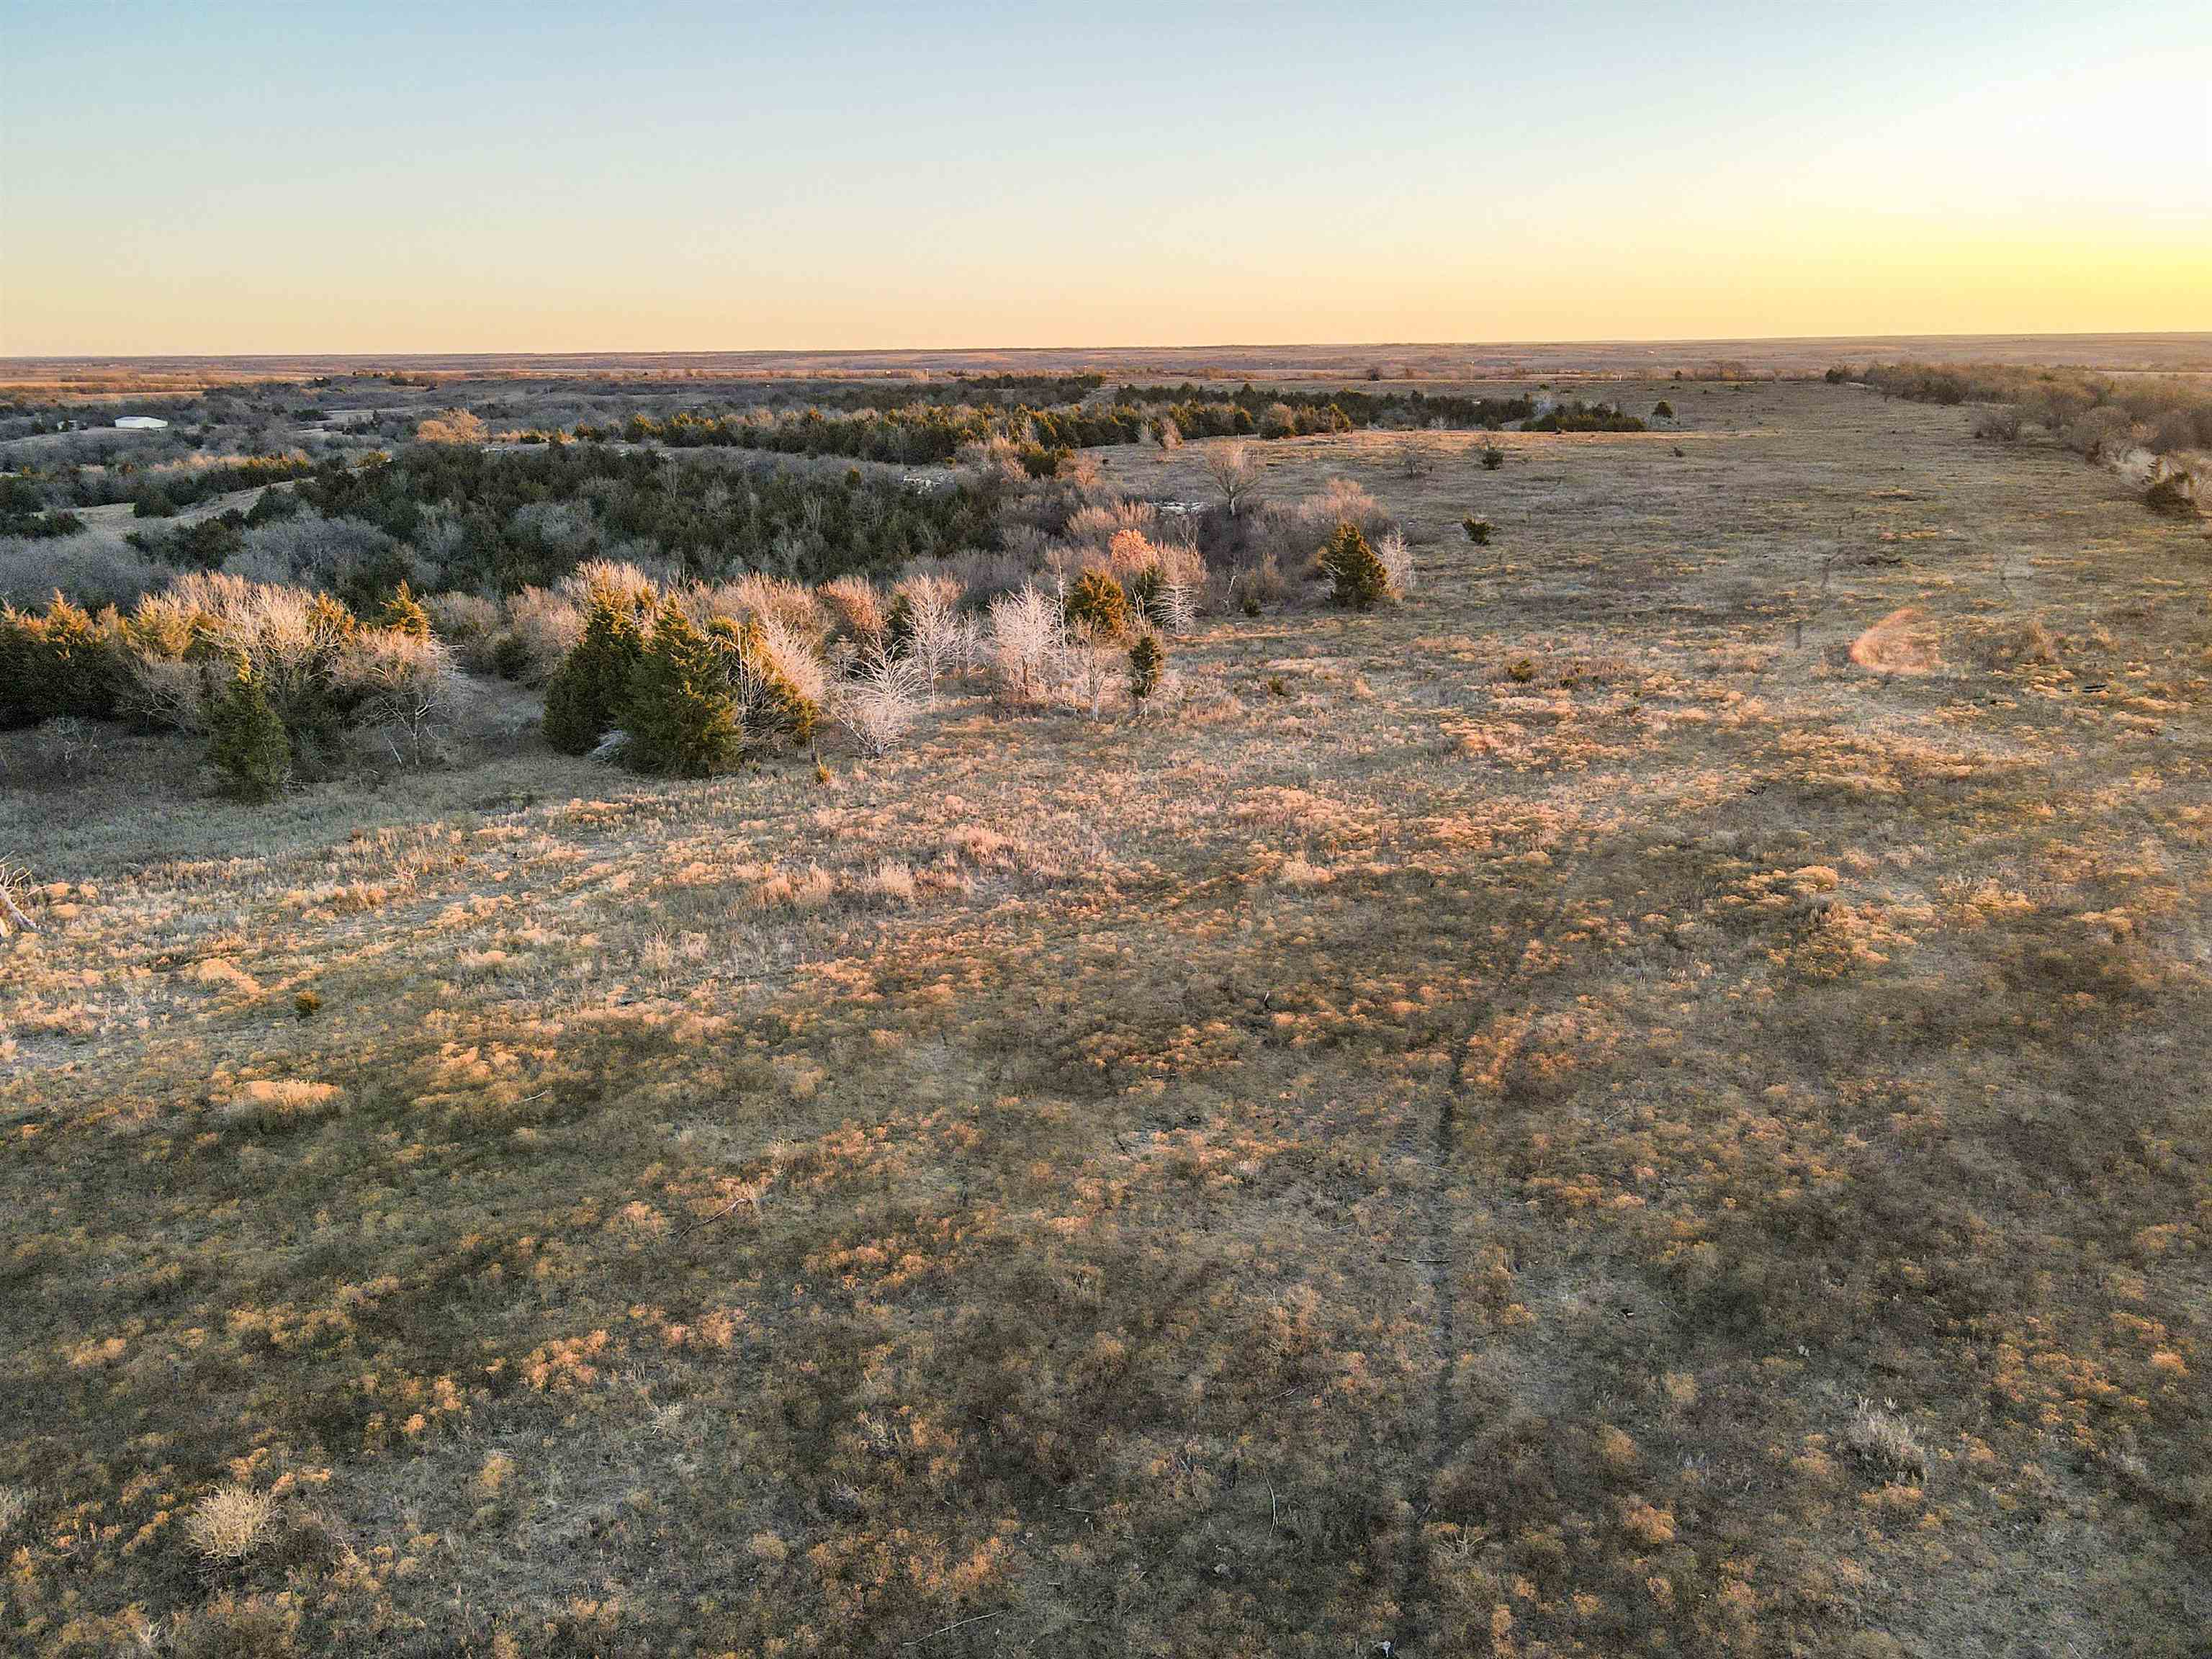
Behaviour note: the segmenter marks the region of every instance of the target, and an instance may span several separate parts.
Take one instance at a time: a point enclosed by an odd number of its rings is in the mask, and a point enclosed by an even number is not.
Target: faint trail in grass
[[[1459,1134],[1459,1099],[1465,1086],[1470,1043],[1521,980],[1529,957],[1527,946],[1549,934],[1565,913],[1571,896],[1570,868],[1549,866],[1556,895],[1523,936],[1522,948],[1505,964],[1493,984],[1479,995],[1454,1032],[1452,1066],[1435,1115],[1426,1158],[1428,1180],[1422,1204],[1421,1243],[1413,1261],[1425,1277],[1431,1296],[1437,1368],[1429,1445],[1414,1472],[1407,1496],[1413,1516],[1396,1600],[1399,1611],[1388,1650],[1394,1656],[1419,1656],[1430,1633],[1428,1613],[1435,1592],[1422,1528],[1434,1502],[1434,1486],[1455,1444],[1456,1424],[1452,1376],[1458,1346],[1454,1273],[1456,1263],[1446,1200],[1450,1184],[1450,1165]]]

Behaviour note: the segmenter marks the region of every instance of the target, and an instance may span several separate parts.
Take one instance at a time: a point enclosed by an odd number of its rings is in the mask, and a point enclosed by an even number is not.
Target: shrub
[[[2018,441],[2021,428],[2021,411],[2012,406],[1999,406],[1982,410],[1976,417],[1972,432],[1976,438],[2010,443]]]
[[[0,603],[24,607],[43,605],[57,590],[85,607],[130,607],[145,594],[165,585],[170,573],[157,568],[141,550],[123,540],[90,533],[67,540],[26,540],[12,537],[0,538]]]
[[[532,684],[548,682],[580,638],[584,623],[584,607],[563,593],[526,586],[507,605],[507,633],[494,651],[501,674]]]
[[[1083,570],[1067,592],[1062,605],[1069,626],[1087,626],[1094,638],[1109,641],[1120,638],[1127,629],[1129,618],[1129,599],[1121,583],[1109,572],[1094,568]]]
[[[226,573],[189,575],[173,585],[166,599],[192,618],[191,628],[198,642],[185,653],[243,660],[291,739],[295,765],[317,758],[334,740],[351,714],[350,696],[336,685],[333,672],[338,653],[359,631],[359,624],[343,605],[325,595],[251,582]],[[145,642],[150,629],[139,629],[137,637]],[[155,648],[147,644],[143,655],[155,655]]]
[[[382,620],[384,626],[418,639],[428,640],[432,637],[433,627],[430,613],[412,592],[408,583],[403,580],[383,609]]]
[[[487,435],[484,422],[466,409],[457,408],[443,411],[423,421],[417,427],[416,435],[418,441],[429,444],[473,445],[483,443]]]
[[[1652,419],[1673,420],[1675,413],[1670,401],[1662,398],[1655,404],[1652,412]]]
[[[2179,471],[2166,471],[2155,477],[2146,489],[2143,499],[2145,505],[2158,513],[2174,515],[2185,515],[2194,511],[2194,479],[2191,474]]]
[[[193,1546],[210,1561],[230,1565],[244,1559],[269,1538],[275,1521],[276,1500],[268,1493],[258,1492],[238,1484],[229,1484],[204,1496],[195,1505],[185,1524],[185,1534]]]
[[[926,684],[933,690],[937,679],[955,668],[964,655],[967,642],[957,607],[961,595],[960,583],[947,575],[925,574],[907,577],[898,583],[896,591],[906,620],[902,651],[914,660]]]
[[[592,595],[581,635],[548,685],[544,726],[549,743],[562,752],[578,755],[591,752],[608,730],[617,725],[634,673],[644,653],[644,636],[638,613],[628,601],[602,589]]]
[[[863,645],[879,640],[884,634],[887,622],[880,592],[871,580],[862,576],[842,576],[821,586],[818,596],[830,611],[836,632]]]
[[[632,670],[621,709],[622,723],[629,738],[625,759],[638,770],[664,775],[698,779],[730,769],[741,757],[744,738],[731,677],[731,660],[737,650],[736,629],[719,621],[702,632],[683,611],[672,606],[660,614],[650,639]]]
[[[101,719],[112,717],[124,681],[112,611],[97,619],[57,593],[44,614],[0,608],[0,725],[20,726],[62,716]]]
[[[291,769],[291,748],[283,723],[269,698],[261,678],[241,654],[234,659],[231,675],[209,701],[208,718],[210,738],[210,759],[223,780],[227,791],[244,801],[264,801],[282,791]]]
[[[1480,463],[1485,470],[1498,470],[1504,465],[1505,458],[1504,451],[1496,445],[1486,443],[1480,451]]]
[[[1064,621],[1059,606],[1032,586],[998,599],[991,606],[993,675],[1001,693],[1020,702],[1041,699],[1048,691],[1066,646]]]
[[[1341,522],[1322,553],[1322,568],[1333,583],[1333,596],[1338,605],[1366,610],[1389,596],[1390,590],[1389,573],[1370,542],[1355,524]]]
[[[868,649],[854,679],[842,690],[836,702],[836,717],[870,757],[881,757],[900,743],[918,719],[924,682],[921,670],[912,657],[896,655],[880,645]]]
[[[1411,592],[1413,584],[1413,568],[1410,549],[1402,533],[1395,529],[1387,532],[1374,544],[1376,556],[1384,568],[1390,593],[1401,596]]]
[[[264,524],[281,521],[295,517],[305,510],[305,504],[294,489],[270,487],[264,489],[243,517],[247,527],[258,527]]]
[[[1139,634],[1131,647],[1128,655],[1128,691],[1133,702],[1142,707],[1157,690],[1161,682],[1165,663],[1165,653],[1154,634],[1148,630]]]
[[[1257,484],[1259,468],[1248,445],[1240,441],[1232,441],[1207,448],[1200,465],[1206,477],[1221,494],[1230,516],[1237,516]]]
[[[1491,544],[1494,527],[1487,519],[1469,515],[1462,518],[1462,528],[1468,540],[1474,545],[1483,546]]]
[[[332,661],[332,684],[355,723],[382,728],[395,757],[415,763],[422,762],[431,731],[445,708],[451,678],[446,647],[429,635],[394,627],[358,630],[346,640]]]
[[[734,634],[735,672],[744,723],[754,731],[787,738],[795,743],[810,743],[820,717],[828,689],[822,663],[803,635],[774,618],[753,617],[739,626]]]

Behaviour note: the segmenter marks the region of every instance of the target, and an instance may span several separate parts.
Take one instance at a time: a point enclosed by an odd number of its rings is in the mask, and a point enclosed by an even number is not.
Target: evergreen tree
[[[1389,573],[1366,538],[1354,524],[1341,521],[1322,554],[1322,568],[1334,583],[1333,599],[1340,605],[1365,611],[1389,595]]]
[[[1129,651],[1129,670],[1128,690],[1133,702],[1142,707],[1157,690],[1164,669],[1165,653],[1153,632],[1146,631],[1139,635]]]
[[[430,614],[411,592],[408,584],[403,580],[384,609],[383,624],[416,638],[428,639],[433,630]]]
[[[218,688],[209,703],[210,759],[223,777],[228,791],[243,800],[259,801],[271,799],[282,789],[290,772],[291,751],[288,735],[259,679],[242,657],[233,661],[228,682]]]
[[[1082,571],[1068,591],[1063,606],[1069,623],[1087,623],[1097,639],[1115,640],[1125,633],[1129,619],[1128,597],[1118,580],[1109,572],[1093,568]]]
[[[703,634],[679,611],[665,611],[630,678],[623,720],[630,739],[626,758],[639,771],[695,779],[730,769],[742,757],[743,732],[731,679],[732,657],[722,643]]]
[[[587,754],[619,720],[633,673],[644,653],[644,640],[640,619],[628,603],[608,592],[593,592],[583,631],[548,685],[544,727],[550,744],[569,754]]]

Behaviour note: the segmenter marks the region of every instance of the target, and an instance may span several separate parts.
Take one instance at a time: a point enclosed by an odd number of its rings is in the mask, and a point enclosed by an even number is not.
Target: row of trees
[[[1638,430],[1642,423],[1614,411],[1595,412],[1579,403],[1538,415],[1538,404],[1527,397],[1483,398],[1404,392],[1259,391],[1249,384],[1225,396],[1186,384],[1122,388],[1109,404],[926,404],[861,408],[842,415],[817,406],[779,414],[680,411],[660,418],[637,413],[619,427],[579,423],[574,436],[589,442],[619,439],[677,448],[738,447],[812,456],[844,456],[901,465],[944,464],[969,445],[1003,437],[1040,454],[1159,439],[1231,437],[1280,438],[1390,425],[1500,429],[1507,422],[1536,422],[1530,430]],[[1052,469],[1041,464],[1030,469],[1041,476]]]
[[[912,559],[997,545],[997,484],[988,477],[921,491],[853,470],[828,474],[765,465],[741,471],[582,444],[494,455],[468,446],[420,446],[362,468],[321,471],[299,488],[323,514],[363,520],[404,543],[437,542],[441,577],[448,586],[507,592],[553,582],[605,550],[650,553],[686,575],[708,580],[751,569],[816,583],[848,572],[895,569]]]

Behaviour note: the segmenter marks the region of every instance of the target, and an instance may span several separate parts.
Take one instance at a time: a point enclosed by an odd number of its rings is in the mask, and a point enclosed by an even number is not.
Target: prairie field
[[[0,848],[31,866],[21,928],[0,942],[0,1197],[9,1219],[0,1315],[0,1632],[23,1654],[1539,1656],[2191,1656],[2212,1644],[2212,538],[2056,444],[1977,442],[1970,414],[1838,384],[1656,380],[1607,392],[1680,418],[1651,432],[1349,431],[1260,446],[1261,500],[1361,484],[1404,529],[1415,577],[1401,603],[1343,611],[1309,588],[1256,616],[1215,606],[1172,649],[1173,684],[1141,717],[1007,706],[974,679],[948,679],[904,745],[872,758],[842,735],[702,782],[647,779],[549,750],[511,686],[513,742],[437,768],[313,783],[255,806],[210,796],[179,736],[112,732],[97,767],[38,770],[30,732],[0,735]],[[1109,483],[1163,501],[1206,500],[1206,444],[1093,450]]]

